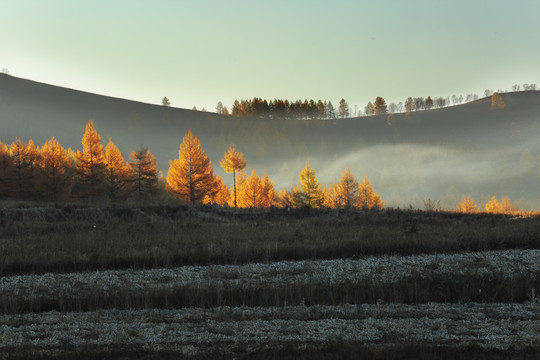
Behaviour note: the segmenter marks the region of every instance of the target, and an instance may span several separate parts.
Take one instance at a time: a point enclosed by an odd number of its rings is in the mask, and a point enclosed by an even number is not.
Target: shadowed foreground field
[[[311,359],[366,358],[441,358],[537,358],[540,347],[540,218],[397,211],[370,212],[266,210],[262,212],[164,206],[98,207],[70,204],[3,203],[0,209],[0,358],[84,358],[226,358],[273,359],[290,357]]]

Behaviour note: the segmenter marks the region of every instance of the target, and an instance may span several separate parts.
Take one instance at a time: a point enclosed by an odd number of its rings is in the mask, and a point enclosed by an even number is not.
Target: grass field
[[[310,359],[367,358],[526,358],[537,359],[540,347],[540,217],[517,217],[497,215],[386,210],[381,212],[283,210],[245,211],[171,206],[142,206],[104,207],[70,204],[4,203],[0,207],[0,358],[15,359],[78,358],[231,358],[268,359],[293,357]]]

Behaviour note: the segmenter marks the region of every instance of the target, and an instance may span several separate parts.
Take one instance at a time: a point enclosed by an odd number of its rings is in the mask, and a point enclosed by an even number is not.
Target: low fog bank
[[[463,195],[471,195],[479,205],[483,205],[493,195],[499,197],[507,195],[523,210],[540,209],[540,142],[530,141],[519,146],[487,150],[458,150],[443,146],[432,146],[413,144],[383,145],[370,147],[329,160],[318,157],[309,157],[310,165],[316,170],[319,181],[323,186],[329,186],[334,182],[339,181],[343,171],[347,166],[360,182],[366,176],[376,191],[380,193],[387,206],[400,207],[411,205],[416,208],[422,208],[424,199],[441,200],[441,208],[454,209],[460,201]],[[298,183],[298,174],[305,166],[306,160],[296,159],[265,169],[255,167],[258,173],[266,170],[278,188],[291,189],[292,185]]]

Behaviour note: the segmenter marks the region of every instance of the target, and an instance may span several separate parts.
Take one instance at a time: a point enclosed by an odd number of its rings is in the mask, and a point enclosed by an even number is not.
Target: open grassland
[[[352,358],[537,358],[540,347],[540,218],[398,211],[369,212],[265,210],[259,212],[165,206],[97,207],[69,204],[51,205],[25,203],[0,205],[0,359],[47,358],[232,358],[269,359],[293,357],[323,359]]]

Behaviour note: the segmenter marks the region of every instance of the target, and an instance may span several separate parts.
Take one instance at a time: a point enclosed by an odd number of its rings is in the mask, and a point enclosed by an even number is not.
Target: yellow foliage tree
[[[159,190],[159,179],[160,179],[157,168],[157,161],[148,148],[142,146],[136,151],[132,151],[130,155],[131,179],[133,185],[132,189],[139,198],[143,198],[149,196],[154,196],[158,194]]]
[[[0,198],[8,195],[8,175],[11,165],[11,160],[9,148],[0,141]]]
[[[358,187],[358,198],[356,203],[356,207],[365,210],[381,210],[384,205],[384,201],[382,201],[381,196],[375,192],[367,178],[368,177],[364,177],[363,181]]]
[[[475,204],[474,199],[470,196],[463,196],[463,197],[460,203],[457,207],[458,211],[462,212],[463,213],[476,213],[479,211],[479,207]]]
[[[324,194],[319,183],[317,181],[315,169],[311,168],[308,161],[305,168],[299,173],[300,182],[299,183],[300,189],[294,187],[292,196],[291,197],[291,201],[295,207],[304,206],[315,208],[320,208],[324,202]]]
[[[222,206],[228,203],[230,197],[230,193],[228,188],[223,182],[221,177],[216,175],[216,180],[218,191],[214,194],[206,195],[202,202],[205,204],[216,204]]]
[[[292,207],[292,205],[290,201],[290,196],[289,192],[285,189],[283,189],[279,190],[274,198],[274,200],[273,205],[280,208],[288,208]]]
[[[486,202],[485,208],[486,212],[493,213],[510,214],[517,210],[515,206],[511,201],[509,197],[507,196],[502,197],[500,204],[495,196],[492,196],[491,200],[487,204]]]
[[[201,148],[199,140],[189,131],[184,137],[179,149],[179,158],[174,160],[169,160],[169,168],[166,183],[166,190],[174,196],[186,202],[193,204],[200,202],[207,196],[212,196],[219,191],[218,185],[212,170],[210,161]]]
[[[274,183],[270,180],[269,176],[265,173],[262,178],[261,183],[262,191],[261,189],[262,196],[262,200],[261,202],[263,207],[267,208],[273,205],[276,194]]]
[[[236,180],[236,172],[243,170],[247,165],[247,161],[244,160],[242,153],[236,151],[235,145],[231,144],[228,149],[223,158],[220,162],[220,164],[227,173],[233,173],[233,185],[234,203],[234,207],[237,208]]]
[[[125,198],[128,194],[131,187],[130,179],[131,169],[124,159],[118,147],[109,138],[109,141],[105,148],[104,159],[106,166],[106,172],[105,181],[108,195],[111,201],[115,202],[119,199]]]
[[[505,104],[500,94],[496,92],[495,91],[492,95],[492,100],[491,109],[501,109],[505,107]]]
[[[42,146],[40,151],[41,165],[44,174],[43,185],[44,196],[47,199],[55,200],[64,199],[68,197],[71,191],[71,174],[69,170],[71,166],[71,162],[68,157],[68,153],[54,137],[50,137],[52,138]]]
[[[10,147],[10,154],[12,161],[12,171],[8,179],[13,193],[16,198],[23,198],[23,192],[27,191],[29,187],[29,164],[26,152],[26,145],[21,139],[17,137]]]
[[[82,188],[80,196],[89,198],[95,200],[104,193],[105,189],[103,183],[106,176],[106,166],[103,154],[103,146],[101,143],[101,137],[95,129],[91,119],[86,126],[85,132],[82,139],[83,151],[77,151],[76,172],[78,183]]]
[[[358,200],[359,184],[350,171],[348,167],[347,167],[342,174],[341,181],[332,185],[328,191],[329,205],[334,208],[338,207],[351,208],[355,206]]]

